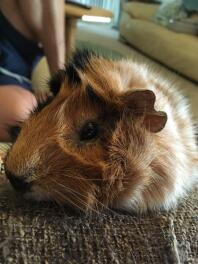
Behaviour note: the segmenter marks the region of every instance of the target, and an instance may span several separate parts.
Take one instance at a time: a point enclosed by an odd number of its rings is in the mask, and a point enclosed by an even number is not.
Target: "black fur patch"
[[[59,70],[58,70],[56,74],[52,77],[48,83],[50,88],[50,90],[54,96],[56,96],[60,89],[61,85],[65,78],[66,72],[65,70],[61,69]]]
[[[81,80],[77,71],[74,64],[71,62],[66,66],[65,71],[66,75],[69,83],[75,86],[77,83],[77,85],[81,83]]]
[[[50,96],[46,99],[47,100],[43,102],[39,102],[37,106],[32,110],[32,114],[36,114],[42,111],[45,107],[51,103],[54,98],[55,97]]]
[[[81,51],[79,50],[77,51],[72,58],[72,63],[75,67],[77,69],[84,71],[86,69],[86,65],[90,63],[89,62],[92,56],[96,56],[96,55],[93,51],[86,49],[85,49]]]
[[[74,86],[80,84],[81,80],[77,71],[78,70],[84,71],[86,69],[86,65],[90,63],[89,62],[92,56],[98,56],[97,54],[90,50],[85,49],[83,50],[77,50],[74,54],[70,61],[65,67],[66,68],[60,70],[53,76],[49,82],[50,90],[53,94],[55,96],[56,96],[60,89],[61,85],[64,80],[66,76],[70,84]]]
[[[74,85],[76,84],[80,84],[81,82],[80,78],[78,74],[77,70],[85,71],[86,67],[89,63],[90,60],[92,56],[98,56],[94,52],[90,50],[85,49],[83,50],[79,50],[75,52],[71,60],[67,66],[66,64],[66,74],[68,79],[70,83]]]
[[[95,104],[99,104],[103,103],[103,101],[101,97],[96,93],[95,92],[91,86],[89,85],[87,85],[86,88],[86,93],[91,101],[91,102]]]

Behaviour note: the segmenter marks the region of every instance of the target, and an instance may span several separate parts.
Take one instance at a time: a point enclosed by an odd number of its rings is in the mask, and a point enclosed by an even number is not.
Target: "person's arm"
[[[42,44],[49,66],[51,75],[64,65],[65,61],[65,23],[64,4],[64,0],[18,0],[21,11],[25,21],[32,31],[37,39]]]

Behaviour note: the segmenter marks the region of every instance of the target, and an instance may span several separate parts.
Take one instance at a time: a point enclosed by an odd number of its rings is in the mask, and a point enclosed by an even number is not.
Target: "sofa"
[[[166,27],[156,23],[155,16],[159,9],[160,5],[155,3],[149,3],[149,1],[144,2],[136,1],[128,1],[123,4],[121,14],[120,24],[119,27],[121,38],[131,45],[150,57],[167,66],[173,70],[198,83],[198,39],[196,35],[176,32]],[[198,14],[193,13],[191,20],[198,22]],[[187,19],[189,23],[189,18],[187,18]]]

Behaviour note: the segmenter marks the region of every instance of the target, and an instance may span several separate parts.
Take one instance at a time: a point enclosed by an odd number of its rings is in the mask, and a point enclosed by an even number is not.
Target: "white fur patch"
[[[155,75],[143,65],[136,64],[124,61],[121,64],[121,69],[120,74],[124,74],[128,77],[123,77],[123,82],[125,86],[127,82],[132,84],[132,88],[128,86],[128,89],[133,89],[133,82],[134,84],[134,89],[145,89],[152,90],[156,96],[155,108],[159,111],[163,111],[167,113],[168,119],[166,126],[159,134],[160,137],[167,142],[167,146],[171,149],[174,154],[174,175],[169,175],[170,177],[174,176],[172,189],[166,191],[166,196],[163,202],[159,202],[154,199],[149,205],[144,201],[143,194],[145,188],[147,187],[141,186],[131,193],[130,197],[119,205],[119,207],[130,210],[141,211],[148,209],[169,209],[175,206],[179,198],[183,197],[197,182],[198,178],[197,164],[193,169],[192,164],[192,157],[194,152],[194,158],[197,150],[193,128],[193,124],[188,109],[187,101],[180,95],[172,84],[160,78],[159,76]],[[156,144],[156,148],[158,148],[159,152],[163,153],[163,149],[160,149]],[[179,127],[180,122],[185,125]],[[122,67],[126,69],[124,73]],[[157,180],[157,175],[155,176]]]

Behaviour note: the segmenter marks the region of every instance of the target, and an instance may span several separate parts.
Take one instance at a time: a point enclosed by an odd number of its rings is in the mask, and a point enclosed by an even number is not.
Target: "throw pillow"
[[[179,20],[187,17],[187,12],[186,12],[182,2],[182,0],[169,0],[161,5],[158,10],[154,18],[154,21],[164,26],[168,26],[170,20]]]
[[[198,1],[192,0],[183,0],[184,7],[189,11],[198,11]]]

